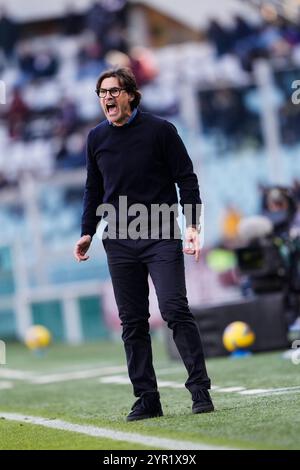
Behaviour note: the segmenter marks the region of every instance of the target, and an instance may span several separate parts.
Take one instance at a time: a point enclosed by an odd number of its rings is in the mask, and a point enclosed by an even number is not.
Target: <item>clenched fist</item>
[[[87,252],[90,246],[92,239],[93,238],[89,235],[85,235],[80,238],[76,244],[73,252],[74,256],[78,262],[83,261],[89,260],[89,256],[86,256],[86,252]]]

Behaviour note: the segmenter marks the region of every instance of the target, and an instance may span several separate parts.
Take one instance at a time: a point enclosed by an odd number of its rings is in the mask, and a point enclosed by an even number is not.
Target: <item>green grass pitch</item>
[[[187,377],[182,363],[169,360],[162,341],[155,339],[153,345],[155,367],[160,381],[167,382],[160,390],[165,417],[126,424],[125,418],[134,400],[131,385],[126,383],[127,374],[125,369],[105,369],[111,366],[125,366],[123,347],[120,342],[101,342],[78,346],[52,345],[44,356],[37,356],[21,345],[7,344],[7,365],[0,367],[0,449],[126,449],[130,450],[160,448],[155,446],[86,435],[69,431],[44,427],[39,425],[4,419],[3,413],[13,413],[62,420],[71,424],[87,425],[146,436],[219,446],[243,449],[300,449],[300,366],[282,358],[282,352],[253,355],[242,359],[216,358],[207,360],[208,371],[213,383],[217,388],[211,392],[216,408],[214,413],[192,415],[190,394],[184,387],[180,388]],[[51,376],[49,383],[35,383],[40,377]],[[85,378],[74,378],[75,373],[88,372]],[[89,371],[99,369],[99,373],[89,377]],[[265,394],[258,390],[272,390]],[[255,393],[240,393],[251,390]],[[226,387],[234,387],[230,392]]]

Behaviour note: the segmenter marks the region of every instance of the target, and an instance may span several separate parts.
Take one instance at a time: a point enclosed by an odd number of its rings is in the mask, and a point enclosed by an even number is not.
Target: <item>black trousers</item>
[[[103,243],[106,253],[116,301],[123,330],[122,337],[125,348],[129,376],[133,386],[135,397],[147,392],[157,391],[157,383],[152,361],[151,339],[149,333],[149,296],[148,275],[150,274],[155,288],[162,317],[173,331],[174,340],[188,373],[188,378],[185,385],[191,393],[200,388],[210,388],[210,380],[207,374],[200,336],[194,318],[189,309],[186,293],[182,240],[174,239],[146,240],[140,239],[136,240],[104,239]]]

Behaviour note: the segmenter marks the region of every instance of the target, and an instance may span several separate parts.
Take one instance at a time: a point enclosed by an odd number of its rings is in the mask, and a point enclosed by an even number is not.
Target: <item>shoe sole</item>
[[[155,418],[163,416],[163,413],[158,413],[154,415],[143,415],[131,417],[127,416],[126,421],[128,422],[140,420],[147,419]]]
[[[198,408],[192,410],[193,414],[197,414],[201,413],[212,412],[215,410],[213,405],[208,407]]]

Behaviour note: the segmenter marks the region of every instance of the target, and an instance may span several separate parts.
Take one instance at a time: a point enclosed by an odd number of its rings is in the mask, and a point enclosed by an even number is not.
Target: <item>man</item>
[[[87,253],[98,223],[97,208],[102,203],[111,204],[120,216],[120,196],[126,196],[130,208],[139,203],[149,209],[158,204],[177,205],[176,182],[179,188],[181,206],[191,206],[189,213],[185,238],[187,246],[182,251],[182,241],[179,237],[174,218],[169,237],[164,237],[165,221],[159,223],[158,237],[145,238],[145,229],[142,236],[125,237],[121,224],[117,223],[115,236],[103,239],[115,296],[123,329],[122,338],[124,342],[129,374],[137,400],[128,416],[127,421],[163,416],[152,359],[151,341],[149,333],[148,273],[153,280],[162,317],[173,331],[173,337],[188,372],[188,379],[185,385],[192,395],[194,413],[208,412],[214,409],[209,393],[210,381],[206,370],[201,342],[197,326],[188,306],[185,283],[183,253],[194,255],[197,261],[199,257],[198,209],[201,203],[197,178],[193,171],[193,166],[182,141],[171,123],[147,113],[140,112],[138,108],[141,97],[131,70],[125,68],[104,72],[98,80],[96,90],[106,119],[89,133],[87,145],[87,177],[84,196],[84,207],[82,221],[82,235],[75,247],[74,254],[78,261],[88,260]],[[126,221],[128,232],[133,219],[129,214]]]

